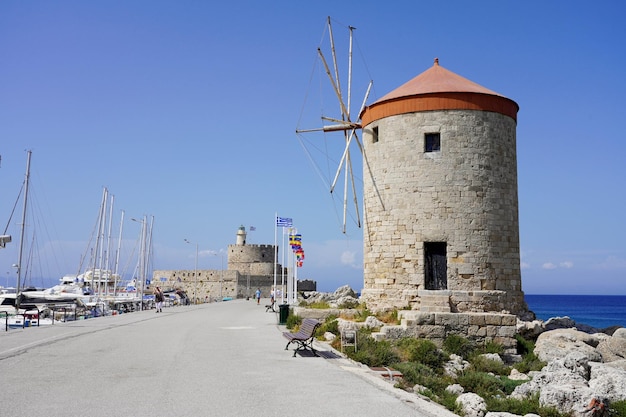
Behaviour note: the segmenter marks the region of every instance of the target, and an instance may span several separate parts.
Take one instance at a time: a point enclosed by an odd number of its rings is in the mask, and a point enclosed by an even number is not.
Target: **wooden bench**
[[[265,305],[266,309],[266,313],[267,312],[269,311],[276,312],[275,307],[275,301],[272,301],[271,304]]]
[[[321,325],[321,322],[315,319],[305,318],[300,326],[299,331],[295,333],[289,332],[283,332],[283,336],[289,340],[284,350],[288,350],[290,344],[293,343],[297,344],[296,348],[293,355],[295,357],[297,352],[301,350],[306,350],[308,347],[317,357],[317,355],[313,347],[313,342],[317,328]]]

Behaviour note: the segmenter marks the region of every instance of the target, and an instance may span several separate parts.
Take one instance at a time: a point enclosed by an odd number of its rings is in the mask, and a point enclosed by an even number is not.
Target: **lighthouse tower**
[[[241,246],[245,246],[246,244],[246,238],[247,234],[245,228],[246,227],[242,225],[238,228],[236,236],[236,245]]]
[[[436,59],[432,67],[369,106],[361,114],[366,162],[364,166],[364,287],[361,295],[371,309],[408,308],[425,312],[495,312],[519,315],[527,310],[521,286],[516,153],[516,129],[518,106],[514,101],[443,68]]]

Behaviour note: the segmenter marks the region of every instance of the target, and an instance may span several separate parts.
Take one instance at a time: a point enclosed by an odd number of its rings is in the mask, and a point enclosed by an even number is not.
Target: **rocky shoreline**
[[[523,374],[513,370],[509,378],[526,381],[515,388],[510,397],[522,400],[538,394],[540,406],[551,407],[574,417],[609,416],[609,404],[618,401],[626,401],[626,328],[615,326],[604,329],[597,329],[584,324],[577,323],[568,317],[556,317],[546,321],[538,320],[518,320],[516,328],[518,334],[528,340],[536,340],[534,353],[539,359],[547,364],[543,369]],[[333,309],[353,308],[359,306],[359,298],[347,285],[332,293],[311,292],[307,294],[302,294],[305,304],[326,303]],[[466,417],[495,417],[514,416],[509,413],[486,413],[486,401],[476,394],[463,392],[462,387],[450,386],[450,390],[458,394],[457,401]],[[370,327],[385,326],[373,316],[358,325]],[[449,370],[464,368],[459,357],[452,357],[448,365]],[[498,357],[491,360],[511,360]],[[349,324],[339,323],[340,328]]]

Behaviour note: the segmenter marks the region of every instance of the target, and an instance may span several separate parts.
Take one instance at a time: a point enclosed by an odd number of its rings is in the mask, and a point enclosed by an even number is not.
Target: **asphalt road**
[[[195,306],[164,308],[163,312],[148,311],[4,332],[4,326],[0,335],[0,415],[17,417],[38,415],[53,416],[298,416],[411,416],[448,417],[454,415],[436,405],[394,388],[392,384],[363,366],[341,357],[324,344],[315,342],[321,356],[285,351],[286,340],[281,333],[286,328],[278,324],[277,313],[265,312],[264,300],[258,306],[255,301],[235,300]]]

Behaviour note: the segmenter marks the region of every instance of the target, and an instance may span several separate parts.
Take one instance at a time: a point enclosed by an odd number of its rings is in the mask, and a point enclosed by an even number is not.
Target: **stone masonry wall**
[[[384,326],[378,338],[391,339],[397,339],[405,337],[422,338],[430,340],[441,347],[446,337],[452,334],[460,335],[478,344],[483,344],[489,340],[503,346],[506,353],[516,353],[516,339],[515,339],[517,319],[516,315],[491,313],[443,313],[439,312],[427,313],[400,311],[399,315],[402,324],[398,326]]]

